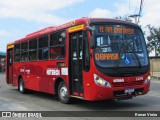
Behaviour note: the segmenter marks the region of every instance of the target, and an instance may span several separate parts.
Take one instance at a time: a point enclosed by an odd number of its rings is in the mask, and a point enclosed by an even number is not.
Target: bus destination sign
[[[133,28],[121,27],[117,25],[118,26],[104,26],[106,25],[102,26],[103,25],[99,26],[99,31],[100,33],[104,33],[104,32],[112,34],[112,33],[115,34],[134,34],[135,33]]]

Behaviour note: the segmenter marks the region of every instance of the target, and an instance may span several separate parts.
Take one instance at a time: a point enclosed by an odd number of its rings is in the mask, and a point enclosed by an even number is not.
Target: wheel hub
[[[68,94],[67,88],[65,86],[61,88],[60,91],[60,95],[63,100],[67,98]]]

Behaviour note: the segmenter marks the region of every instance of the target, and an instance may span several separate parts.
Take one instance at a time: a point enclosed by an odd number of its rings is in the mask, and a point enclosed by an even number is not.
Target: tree
[[[160,56],[160,27],[158,28],[155,27],[150,25],[147,25],[148,30],[149,28],[149,34],[151,35],[147,36],[148,43],[147,44],[147,48],[149,52],[149,53],[154,50],[155,52],[155,56]]]

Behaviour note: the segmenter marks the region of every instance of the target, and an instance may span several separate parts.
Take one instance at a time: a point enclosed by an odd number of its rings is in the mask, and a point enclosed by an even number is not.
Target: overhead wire
[[[135,22],[138,24],[140,20],[141,15],[144,5],[145,0],[141,0],[137,0],[136,5],[136,7],[133,15],[131,15],[129,16],[135,18]],[[128,1],[129,3],[129,15],[130,13],[131,5],[131,1],[130,0]],[[137,12],[138,4],[140,4],[138,13]],[[138,2],[140,1],[140,3]],[[136,13],[137,13],[137,14],[136,15]]]
[[[141,0],[139,12],[138,23],[139,23],[142,11],[143,7],[144,0]]]

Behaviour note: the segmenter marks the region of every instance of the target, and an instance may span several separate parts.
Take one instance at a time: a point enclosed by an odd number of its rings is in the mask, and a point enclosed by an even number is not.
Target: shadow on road
[[[95,111],[100,110],[98,111],[111,110],[121,111],[130,110],[139,110],[139,108],[145,108],[147,105],[148,107],[147,102],[144,102],[145,98],[143,97],[139,97],[128,100],[123,100],[117,101],[113,100],[99,101],[86,101],[77,99],[73,99],[74,101],[70,104],[66,105],[59,102],[58,98],[54,95],[38,92],[34,91],[27,94],[20,94],[16,87],[5,85],[8,87],[5,87],[1,88],[1,92],[3,92],[10,93],[6,95],[8,95],[8,97],[10,97],[9,95],[12,94],[13,99],[19,99],[17,100],[29,103],[27,102],[32,102],[33,104],[41,100],[45,107],[50,107],[50,105],[54,106],[54,104],[55,104],[62,107],[62,110],[69,110],[71,110],[67,108],[72,108],[75,110],[77,110],[78,107],[78,110],[91,110]],[[156,88],[155,85],[154,88]],[[41,104],[41,102],[38,103]],[[159,89],[159,86],[158,87]],[[33,99],[30,99],[31,98]]]
[[[76,107],[80,108],[84,110],[99,111],[110,110],[117,110],[117,111],[119,110],[123,111],[124,109],[124,111],[129,109],[133,110],[132,109],[140,107],[144,107],[147,105],[143,104],[137,103],[133,100],[137,98],[135,98],[127,100],[113,100],[97,101],[86,101],[78,99],[73,99],[73,100],[71,104],[63,105],[65,104],[60,104],[58,98],[54,95],[44,93],[33,91],[26,94],[24,94],[16,93],[19,91],[16,89],[9,89],[11,90],[16,94],[27,97],[31,98],[29,97],[31,97],[35,99],[36,100],[42,100],[47,102],[47,101],[49,102],[53,102],[53,106],[54,104],[58,104],[65,107],[65,106],[72,107]]]

